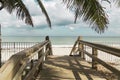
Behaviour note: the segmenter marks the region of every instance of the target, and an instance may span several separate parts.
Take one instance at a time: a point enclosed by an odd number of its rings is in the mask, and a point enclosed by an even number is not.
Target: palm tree
[[[109,24],[109,22],[107,16],[107,15],[104,10],[100,3],[100,1],[105,1],[111,4],[111,1],[109,0],[63,0],[64,3],[67,4],[67,8],[72,9],[75,11],[75,22],[74,20],[75,24],[77,19],[78,18],[82,17],[83,19],[83,21],[90,23],[92,30],[93,28],[96,32],[100,33],[103,33],[105,30],[106,29],[108,28],[107,24]],[[120,7],[120,0],[114,0],[112,1],[116,1],[116,2]]]
[[[32,26],[34,26],[33,23],[31,16],[28,10],[22,0],[0,0],[1,5],[0,9],[1,11],[4,7],[10,14],[15,10],[16,10],[16,16],[20,19],[24,20],[26,24],[28,24]],[[46,19],[48,23],[49,27],[51,27],[51,22],[47,13],[41,1],[42,0],[37,0],[38,3],[42,11],[46,17]]]
[[[67,7],[68,8],[74,10],[75,14],[75,22],[74,20],[75,24],[77,19],[78,18],[82,17],[83,21],[88,22],[86,23],[90,23],[92,29],[93,29],[99,33],[101,33],[105,31],[106,28],[107,30],[107,25],[109,22],[107,18],[107,16],[104,10],[99,1],[100,0],[63,0],[63,3],[65,3]],[[17,11],[16,14],[16,16],[20,19],[24,20],[26,24],[28,24],[34,26],[30,15],[28,10],[24,4],[22,0],[0,0],[1,6],[0,5],[0,10],[4,8],[10,13],[11,13],[15,10]],[[41,0],[37,0],[38,3],[43,13],[45,14],[47,22],[48,22],[49,27],[51,27],[51,22],[49,17],[45,9],[43,4],[42,4]],[[102,0],[100,1],[105,1],[110,2],[109,0]],[[117,0],[118,2],[116,3],[120,4],[120,1],[118,0]]]

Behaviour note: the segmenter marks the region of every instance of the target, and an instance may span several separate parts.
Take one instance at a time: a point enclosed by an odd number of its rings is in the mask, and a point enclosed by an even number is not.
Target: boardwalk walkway
[[[53,56],[52,46],[48,36],[46,36],[45,41],[39,43],[31,47],[17,53],[11,56],[10,59],[8,59],[0,69],[0,80],[120,80],[120,72],[119,67],[117,68],[112,64],[117,65],[119,65],[120,64],[113,63],[109,63],[105,61],[101,57],[100,59],[99,55],[105,56],[103,55],[99,51],[105,52],[103,53],[107,54],[106,53],[119,58],[120,56],[120,49],[115,48],[100,44],[93,43],[84,41],[80,39],[80,37],[77,39],[69,55],[72,55],[70,56]],[[90,57],[92,59],[91,63],[89,63],[84,60],[86,57],[86,55]],[[59,50],[59,53],[67,53],[62,50],[60,50],[64,52],[60,52]],[[88,47],[90,48],[90,51],[85,48]],[[48,60],[44,60],[45,57]],[[0,60],[0,65],[1,63],[1,58]],[[75,56],[78,55],[80,56]],[[1,57],[1,53],[0,55]],[[109,57],[108,55],[107,57]],[[117,58],[113,58],[115,59]],[[44,62],[44,66],[43,64]],[[119,59],[118,60],[119,62]]]
[[[91,65],[78,57],[79,56],[49,56],[47,60],[46,60],[44,64],[43,69],[39,74],[39,75],[36,80],[107,80],[103,77],[105,76],[99,72],[92,69],[91,70]]]

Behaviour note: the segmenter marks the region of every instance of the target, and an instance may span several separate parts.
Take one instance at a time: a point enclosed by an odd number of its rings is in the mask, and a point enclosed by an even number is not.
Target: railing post
[[[49,43],[50,44],[46,45],[46,51],[49,47],[49,50],[48,55],[53,55],[52,50],[51,46],[52,47],[51,43],[49,39],[49,36],[46,36],[45,40],[49,41]]]
[[[81,35],[78,39],[79,41],[78,47],[79,51],[79,54],[81,58],[85,59],[85,56],[83,51],[80,50],[84,50],[84,45],[80,43],[81,38],[82,39]]]
[[[76,48],[76,45],[78,44],[78,40],[77,41],[75,41],[75,44],[73,46],[69,56],[73,56],[75,54],[73,53]],[[73,54],[72,54],[73,53]]]
[[[120,76],[118,74],[117,79],[118,80],[120,80]]]
[[[1,52],[2,48],[1,47],[1,23],[0,25],[0,68],[2,65],[2,57],[1,54],[2,56]]]
[[[81,38],[80,35],[78,38],[79,42],[78,44],[79,54],[81,58],[81,54],[82,44],[80,42]]]
[[[44,48],[38,52],[38,60],[41,58],[44,52]],[[42,63],[39,65],[38,70],[39,71],[43,69],[43,60]]]
[[[13,42],[14,52],[15,54],[15,42]]]
[[[92,69],[98,70],[97,69],[97,60],[96,62],[93,58],[92,61]],[[98,52],[96,48],[92,48],[92,54],[95,58],[96,56],[97,58]]]
[[[85,53],[83,52],[81,52],[81,56],[84,60],[85,58]],[[84,46],[83,43],[81,49],[84,50]]]
[[[118,76],[118,80],[120,80],[120,76]]]
[[[21,75],[18,79],[18,80],[22,80],[22,79]]]

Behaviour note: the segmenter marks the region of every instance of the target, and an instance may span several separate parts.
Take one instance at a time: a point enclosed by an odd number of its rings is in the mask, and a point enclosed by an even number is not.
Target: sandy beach
[[[55,45],[51,46],[53,47],[53,54],[56,55],[69,55],[72,48],[72,45],[65,45],[67,46],[63,45],[59,45],[61,46]]]

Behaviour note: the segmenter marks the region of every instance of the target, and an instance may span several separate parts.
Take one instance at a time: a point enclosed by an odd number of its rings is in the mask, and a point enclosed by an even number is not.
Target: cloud
[[[50,16],[50,17],[52,24],[53,27],[58,25],[61,26],[72,24],[73,24],[74,18],[74,14],[67,9],[66,8],[61,2],[60,0],[51,0],[47,1],[49,0],[44,0],[43,3],[44,4],[49,16]],[[30,13],[32,16],[33,22],[35,26],[39,27],[44,26],[48,26],[45,18],[44,14],[42,14],[41,10],[37,4],[34,0],[24,0],[24,2],[30,12]],[[14,27],[12,26],[17,27],[21,27],[25,26],[25,23],[22,21],[17,19],[15,13],[15,11],[11,16],[7,11],[3,10],[0,12],[0,17],[4,17],[2,18],[0,18],[1,24],[3,24],[3,27]]]
[[[52,23],[52,29],[49,28],[47,24],[46,19],[39,6],[34,0],[24,0],[24,2],[30,12],[30,13],[32,16],[33,22],[35,26],[36,27],[32,27],[28,25],[27,25],[22,21],[17,19],[14,11],[13,15],[12,13],[11,15],[5,10],[0,11],[0,22],[2,25],[4,32],[3,30],[3,34],[8,35],[56,35],[54,36],[61,35],[80,35],[99,35],[96,32],[89,27],[89,24],[87,24],[80,19],[81,20],[78,20],[76,24],[72,23],[74,22],[74,16],[73,12],[69,11],[64,4],[62,4],[61,0],[42,0],[43,4],[44,4],[50,18]],[[109,27],[107,31],[103,34],[101,35],[108,35],[112,32],[113,34],[111,35],[118,35],[120,34],[119,31],[120,18],[119,13],[120,15],[120,9],[112,5],[111,6],[107,3],[103,3],[103,4],[106,8],[106,12],[108,13],[109,21],[110,19],[110,24],[107,26]]]

